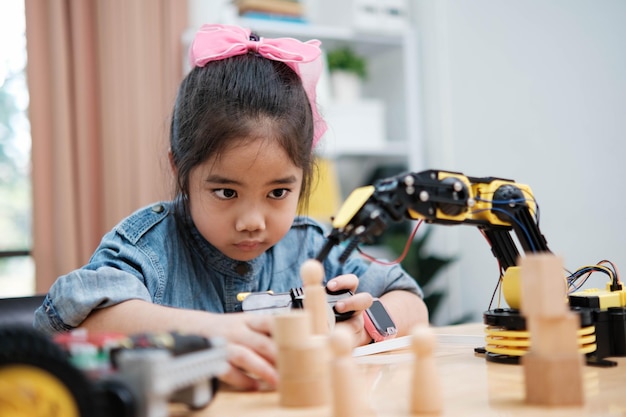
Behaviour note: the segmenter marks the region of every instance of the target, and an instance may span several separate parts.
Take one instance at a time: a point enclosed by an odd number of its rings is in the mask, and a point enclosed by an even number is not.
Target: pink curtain
[[[169,198],[170,175],[166,156],[169,118],[177,86],[182,77],[183,48],[181,39],[187,24],[187,1],[178,0],[26,0],[26,17],[28,60],[27,72],[30,95],[29,113],[32,138],[33,226],[33,253],[36,269],[36,293],[46,292],[55,278],[85,264],[103,235],[121,219],[141,206],[159,199]]]

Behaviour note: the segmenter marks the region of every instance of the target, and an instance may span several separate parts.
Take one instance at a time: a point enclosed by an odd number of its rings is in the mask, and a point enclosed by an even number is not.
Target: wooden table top
[[[617,367],[604,368],[585,366],[583,370],[585,401],[583,406],[569,407],[544,407],[525,405],[523,370],[521,366],[488,362],[481,356],[474,353],[474,347],[484,346],[484,325],[480,323],[462,325],[433,328],[438,335],[435,357],[443,391],[444,407],[442,415],[447,416],[626,416],[626,358],[614,358],[618,363]],[[398,349],[388,352],[355,358],[365,389],[361,398],[371,407],[374,416],[385,417],[410,416],[411,365],[412,357],[408,349]],[[259,417],[263,416],[288,417],[332,417],[331,407],[288,408],[279,406],[278,392],[239,392],[220,390],[212,402],[204,409],[192,413],[179,409],[172,408],[172,417]]]

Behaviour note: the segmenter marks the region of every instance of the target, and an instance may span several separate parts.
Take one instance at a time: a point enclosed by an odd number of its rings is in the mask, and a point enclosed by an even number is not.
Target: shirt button
[[[163,205],[159,204],[152,206],[152,210],[153,212],[159,214],[157,213],[161,213],[165,210],[164,209]]]
[[[248,264],[244,263],[238,263],[235,267],[235,271],[240,275],[244,275],[249,272],[249,268]]]

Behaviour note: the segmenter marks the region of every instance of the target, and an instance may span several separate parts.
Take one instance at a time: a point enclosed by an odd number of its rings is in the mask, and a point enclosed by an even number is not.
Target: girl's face
[[[219,158],[211,158],[195,168],[190,173],[189,190],[190,210],[193,221],[202,236],[225,255],[235,260],[248,261],[258,256],[278,242],[290,229],[296,213],[302,183],[303,171],[292,163],[284,150],[274,139],[245,139],[237,142],[226,150]]]

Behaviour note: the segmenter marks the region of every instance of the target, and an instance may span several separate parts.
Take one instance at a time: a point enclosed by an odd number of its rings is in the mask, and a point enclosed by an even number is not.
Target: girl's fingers
[[[327,285],[326,285],[329,290],[334,291],[345,289],[352,290],[350,291],[355,292],[358,286],[359,281],[357,276],[353,274],[344,274],[346,275],[341,275],[334,278],[328,281]]]
[[[278,381],[278,374],[276,369],[270,363],[250,349],[242,345],[231,343],[227,347],[228,360],[231,365],[231,369],[225,374],[220,377],[221,380],[237,388],[247,390],[258,389],[259,385],[259,380],[264,382],[269,387],[276,388]]]
[[[240,321],[237,323],[233,322],[227,338],[231,342],[244,346],[259,355],[271,364],[276,363],[277,350],[277,346],[271,338],[272,317],[245,313],[235,313],[230,317]]]
[[[245,374],[244,372],[235,368],[231,366],[227,372],[223,374],[219,377],[220,381],[230,386],[235,389],[243,391],[254,391],[258,390],[259,386],[259,382]]]
[[[351,311],[360,311],[365,310],[371,306],[373,301],[371,294],[367,293],[357,293],[351,297],[338,301],[335,305],[335,309],[340,313]]]
[[[272,332],[273,322],[273,316],[269,315],[247,314],[246,321],[251,330],[270,336]]]

